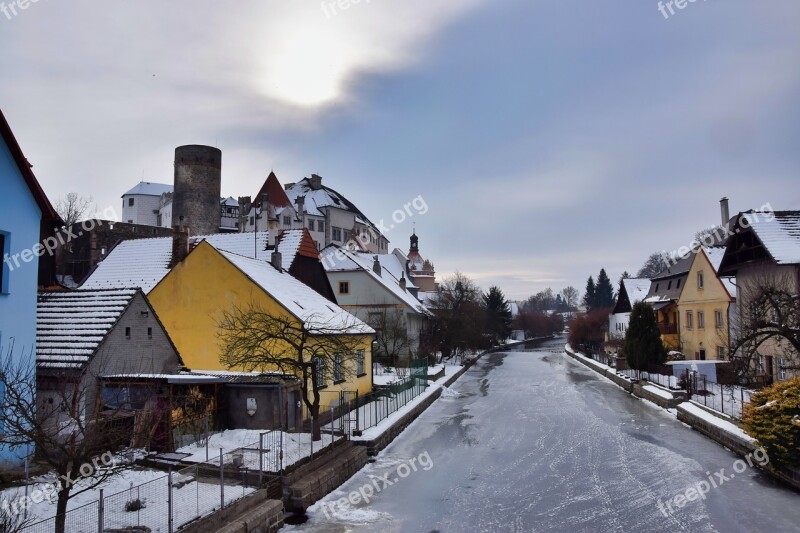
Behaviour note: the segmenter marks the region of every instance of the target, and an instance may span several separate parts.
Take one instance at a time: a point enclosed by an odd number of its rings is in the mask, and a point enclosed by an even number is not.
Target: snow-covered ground
[[[79,493],[69,501],[66,530],[72,532],[96,532],[98,521],[98,504],[101,488],[104,496],[104,527],[109,528],[120,528],[141,525],[149,527],[153,531],[168,531],[168,475],[161,471],[149,469],[129,468],[107,480],[97,487]],[[194,475],[173,473],[173,523],[176,528],[198,517],[207,515],[220,505],[221,493],[219,483],[214,480],[197,479]],[[32,504],[27,513],[33,524],[53,518],[56,513],[55,499]],[[254,488],[226,484],[224,497],[226,505],[254,491]],[[10,501],[25,495],[24,487],[15,487],[1,491],[0,499]],[[29,486],[29,496],[36,490],[43,490],[46,483],[52,481],[52,476],[42,476]],[[126,504],[138,499],[144,506],[138,511],[126,511]],[[89,483],[80,480],[72,490],[76,493],[85,488]],[[36,531],[43,529],[35,526]]]
[[[283,469],[319,450],[324,446],[330,445],[332,441],[338,440],[342,437],[330,434],[328,426],[327,433],[323,430],[322,441],[312,442],[311,433],[288,433],[280,431],[250,430],[243,429],[229,430],[211,435],[208,445],[209,461],[218,461],[221,447],[224,455],[240,449],[246,449],[242,457],[243,467],[256,471],[262,463],[266,471],[276,471],[280,468],[279,455],[281,445],[283,449]],[[206,446],[201,442],[178,448],[177,452],[192,454],[183,461],[192,462],[206,462]],[[260,434],[267,433],[264,437],[263,444],[264,454],[263,463],[259,462],[258,451]]]

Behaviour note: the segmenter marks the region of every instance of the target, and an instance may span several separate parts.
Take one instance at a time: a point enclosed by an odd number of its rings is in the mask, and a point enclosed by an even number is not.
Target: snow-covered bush
[[[796,467],[800,467],[800,377],[795,379],[779,383],[755,393],[752,398],[752,403],[746,406],[742,416],[743,429],[758,441],[767,451],[771,462]]]

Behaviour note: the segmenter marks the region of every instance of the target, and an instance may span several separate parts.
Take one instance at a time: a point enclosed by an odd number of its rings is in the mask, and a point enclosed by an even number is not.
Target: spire
[[[410,238],[410,253],[413,252],[418,252],[418,238],[416,234],[414,228],[414,232],[413,232],[411,237]]]

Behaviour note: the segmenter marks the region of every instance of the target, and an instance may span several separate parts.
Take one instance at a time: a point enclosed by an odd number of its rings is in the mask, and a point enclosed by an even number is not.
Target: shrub
[[[591,312],[585,315],[572,319],[569,323],[569,329],[568,342],[573,348],[590,352],[598,352],[603,344],[608,326],[608,320],[609,310],[605,309]]]
[[[771,462],[778,464],[796,467],[800,466],[800,377],[789,381],[781,382],[753,394],[752,402],[745,407],[742,419],[742,427],[750,435],[758,440],[759,444],[766,449]]]
[[[139,498],[133,500],[127,501],[125,505],[125,512],[136,512],[142,510],[145,506],[144,502]]]

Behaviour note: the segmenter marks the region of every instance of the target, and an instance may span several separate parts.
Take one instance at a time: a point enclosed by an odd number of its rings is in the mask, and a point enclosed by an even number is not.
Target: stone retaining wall
[[[275,533],[283,526],[284,506],[282,501],[269,499],[267,489],[262,489],[235,502],[223,509],[190,525],[181,531],[185,533]]]
[[[367,464],[367,449],[359,446],[349,446],[347,450],[336,454],[332,457],[324,457],[307,465],[286,478],[285,485],[284,500],[287,510],[294,512],[301,512],[320,499],[335,489]]]

